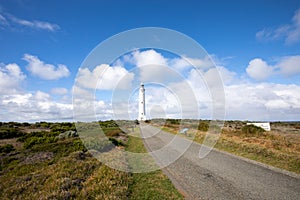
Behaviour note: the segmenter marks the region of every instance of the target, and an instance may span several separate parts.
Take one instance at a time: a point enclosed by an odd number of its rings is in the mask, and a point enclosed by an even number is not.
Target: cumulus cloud
[[[284,39],[286,44],[291,44],[298,43],[300,40],[300,9],[298,9],[292,19],[292,22],[289,24],[283,25],[276,28],[265,28],[256,33],[256,38],[260,40],[277,40],[282,38]]]
[[[169,60],[169,64],[170,66],[175,68],[181,70],[191,67],[196,67],[197,69],[206,70],[215,66],[211,57],[212,56],[208,56],[208,55],[201,59],[197,58],[192,58],[185,56],[180,57],[182,58],[177,58],[171,59]]]
[[[144,51],[135,51],[131,56],[127,56],[125,61],[135,64],[139,69],[140,73],[140,78],[142,82],[149,81],[156,82],[160,82],[171,81],[178,78],[178,73],[190,70],[195,67],[200,70],[207,70],[211,68],[216,67],[212,60],[211,56],[206,56],[202,58],[192,58],[187,56],[183,56],[174,58],[166,58],[160,53],[152,49]]]
[[[107,90],[118,89],[126,89],[130,87],[134,77],[134,73],[128,72],[125,68],[118,66],[110,66],[106,64],[102,64],[96,67],[91,71],[87,68],[80,68],[76,79],[76,83],[80,86],[84,88],[93,89]]]
[[[72,121],[72,109],[73,107],[71,103],[64,103],[52,100],[50,95],[41,91],[37,91],[33,93],[26,92],[28,93],[11,94],[9,95],[4,95],[0,97],[0,110],[5,111],[5,115],[0,115],[0,121],[39,121],[43,120],[48,121],[60,121],[65,120]]]
[[[160,65],[167,66],[167,59],[162,56],[162,54],[161,54],[156,51],[152,49],[151,50],[141,51],[137,51],[133,53],[133,57],[137,65],[137,66],[150,65]]]
[[[51,90],[51,94],[60,95],[66,95],[68,92],[69,91],[65,88],[54,88]]]
[[[16,25],[26,27],[33,29],[40,30],[46,30],[52,32],[54,32],[61,28],[56,24],[44,21],[34,20],[27,20],[19,18],[11,14],[7,13],[2,13],[4,14],[0,14],[0,25],[8,27],[10,26],[14,26],[15,27]]]
[[[252,78],[258,80],[264,80],[271,76],[273,73],[273,67],[268,65],[266,62],[259,58],[256,58],[250,61],[248,66],[246,69],[247,74]]]
[[[54,80],[59,79],[64,77],[68,77],[70,73],[66,65],[60,64],[59,63],[57,67],[51,64],[44,63],[44,62],[40,60],[37,56],[34,56],[29,54],[25,54],[23,58],[23,60],[27,61],[28,62],[27,69],[29,71],[34,75],[42,79],[47,80]]]
[[[160,82],[169,77],[164,75],[167,73],[164,73],[168,66],[167,59],[163,57],[163,55],[154,50],[150,50],[142,51],[138,51],[134,52],[132,58],[132,62],[139,68],[140,74],[140,81],[144,82],[149,81],[155,82],[154,81]]]
[[[277,64],[276,62],[273,66],[269,64],[265,61],[259,58],[254,59],[250,61],[248,66],[246,69],[247,74],[252,78],[256,80],[265,80],[271,76],[275,74],[279,74],[285,76],[285,77],[296,76],[300,75],[300,55],[295,55],[297,56],[286,56],[278,59]]]
[[[286,76],[291,76],[300,75],[300,55],[295,55],[297,56],[288,56],[284,57],[281,59],[280,60],[276,66],[280,71],[280,73]]]
[[[299,118],[300,104],[300,86],[291,84],[287,85],[283,84],[263,83],[259,83],[253,84],[247,83],[249,84],[237,84],[233,85],[225,86],[225,90],[227,106],[227,111],[226,111],[228,119],[259,120],[296,120]]]
[[[165,85],[154,86],[145,82],[146,92],[146,111],[151,117],[186,118],[211,118],[215,108],[214,103],[219,104],[224,102],[221,92],[225,92],[226,102],[226,119],[259,120],[297,120],[300,116],[300,86],[291,84],[278,84],[257,82],[253,83],[241,81],[236,73],[225,67],[219,66],[215,68],[207,68],[198,71],[194,68],[186,67],[181,79],[175,81],[165,82]],[[109,90],[118,89],[127,89],[131,92],[131,84],[141,75],[139,70],[131,72],[120,66],[111,66],[104,64],[98,66],[91,70],[87,68],[80,68],[76,80],[76,85],[73,87],[74,107],[69,99],[53,99],[51,95],[64,95],[68,93],[67,88],[54,88],[48,93],[40,91],[28,92],[18,89],[26,77],[17,64],[0,65],[0,86],[1,90],[0,101],[0,111],[6,115],[0,115],[0,121],[34,121],[49,120],[53,121],[72,120],[74,111],[76,120],[114,119],[116,117],[135,119],[137,115],[137,94],[133,97],[128,94],[132,101],[122,99],[116,96],[117,100],[111,102]],[[261,75],[265,73],[274,74],[281,74],[285,76],[300,75],[299,64],[300,55],[279,58],[272,66],[262,59],[253,59],[246,70],[250,77],[261,80],[268,78]],[[164,64],[171,70],[176,67],[170,64],[173,58],[168,58],[152,50],[141,55],[142,52],[135,52],[135,62],[150,68],[156,64]],[[221,80],[215,78],[219,73],[225,86],[223,91],[221,85],[215,83]],[[165,76],[171,76],[167,69],[159,72]],[[36,58],[40,66],[49,66]],[[100,99],[96,99],[94,89],[99,89],[97,94]],[[118,90],[121,98],[126,90]],[[50,71],[58,71],[58,67],[53,66]],[[148,52],[157,63],[147,57]],[[149,78],[155,78],[158,74],[153,73]],[[130,62],[134,59],[126,57]]]
[[[12,93],[16,93],[19,89],[20,91],[20,86],[22,82],[26,77],[17,64],[13,63],[14,64],[3,65],[5,64],[0,64],[0,93],[3,94]]]

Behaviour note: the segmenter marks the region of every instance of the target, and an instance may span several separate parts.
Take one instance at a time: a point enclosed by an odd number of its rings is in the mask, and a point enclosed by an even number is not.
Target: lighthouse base
[[[138,121],[145,121],[146,120],[146,116],[142,115],[144,116],[139,116],[138,119]]]

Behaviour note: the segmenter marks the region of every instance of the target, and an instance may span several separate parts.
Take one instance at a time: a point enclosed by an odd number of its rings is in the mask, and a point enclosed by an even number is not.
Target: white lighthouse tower
[[[138,120],[140,121],[144,121],[146,120],[145,105],[145,92],[144,85],[145,84],[141,83],[139,91],[139,111]]]

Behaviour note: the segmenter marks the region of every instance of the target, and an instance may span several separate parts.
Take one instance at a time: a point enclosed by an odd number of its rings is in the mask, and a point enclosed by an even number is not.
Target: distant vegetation
[[[1,121],[0,126],[0,139],[5,139],[18,137],[23,135],[23,134],[20,130],[18,126],[17,126],[13,123],[2,123]]]

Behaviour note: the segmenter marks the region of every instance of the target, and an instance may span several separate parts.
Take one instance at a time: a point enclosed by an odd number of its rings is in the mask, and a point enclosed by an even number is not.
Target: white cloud
[[[65,88],[54,88],[51,90],[51,94],[60,95],[66,95],[68,92],[69,91]]]
[[[149,81],[156,82],[160,82],[166,79],[167,78],[166,73],[164,73],[168,66],[167,59],[163,57],[163,55],[151,49],[152,50],[141,51],[137,51],[133,53],[132,61],[138,68],[140,72],[140,81],[144,82]]]
[[[0,25],[4,25],[4,26],[8,25],[8,23],[6,19],[3,15],[0,14]]]
[[[252,78],[258,80],[264,80],[271,76],[273,73],[273,67],[268,65],[266,62],[259,58],[256,58],[250,61],[248,66],[246,69],[247,74]]]
[[[134,52],[133,55],[134,60],[138,67],[146,65],[158,65],[167,66],[167,60],[159,53],[154,50],[150,49],[152,50],[141,51],[143,52],[138,51]]]
[[[56,101],[52,100],[50,95],[46,93],[39,91],[34,92],[36,93],[24,93],[9,95],[4,95],[0,97],[0,110],[6,114],[0,115],[0,121],[43,121],[41,120],[50,121],[60,121],[65,120],[72,121],[72,109],[73,107],[71,103],[63,103]]]
[[[200,70],[207,70],[211,68],[216,67],[212,60],[211,56],[206,56],[203,58],[191,58],[187,56],[182,56],[178,58],[166,58],[160,53],[152,49],[151,50],[141,51],[135,51],[129,59],[127,56],[125,61],[135,64],[139,68],[140,74],[140,80],[143,82],[151,81],[152,82],[162,82],[171,81],[178,78],[180,73],[183,71],[189,70],[195,67]]]
[[[220,74],[225,85],[224,89],[226,97],[226,119],[258,120],[297,120],[300,116],[300,86],[289,84],[253,83],[242,81],[237,74],[222,66],[216,68],[209,68],[205,70],[197,70],[191,67],[186,73],[182,73],[183,78],[168,82],[160,87],[151,87],[145,83],[146,91],[147,113],[154,117],[164,116],[169,118],[182,117],[181,108],[183,112],[183,118],[210,118],[214,108],[212,96],[212,91],[220,95],[215,95],[216,104],[223,102],[220,84],[216,84],[216,73]],[[115,96],[117,100],[112,104],[109,100],[109,91],[97,91],[102,93],[97,96],[104,99],[95,99],[94,89],[111,90],[116,87],[120,89],[130,89],[131,84],[139,73],[130,72],[119,66],[100,65],[93,69],[81,68],[78,73],[76,84],[73,88],[76,107],[72,105],[71,99],[53,99],[51,94],[64,95],[69,91],[65,88],[53,88],[49,94],[41,91],[31,92],[22,91],[18,89],[22,82],[26,78],[17,64],[0,65],[0,86],[1,90],[0,101],[0,121],[33,121],[50,120],[54,121],[71,120],[75,112],[77,119],[88,120],[96,120],[95,115],[100,119],[114,119],[114,117],[129,117],[134,120],[137,115],[137,97],[130,97],[134,102],[120,101],[119,95]],[[254,78],[264,78],[259,73],[271,72],[271,74],[281,74],[286,76],[299,75],[299,55],[279,58],[272,66],[262,59],[254,59],[249,64],[247,72]],[[153,50],[148,53],[161,64],[166,63],[168,68],[172,71],[171,60]],[[164,76],[170,76],[167,70],[156,69]],[[139,63],[149,63],[154,62],[145,57],[146,61],[139,60]],[[158,76],[155,72],[147,78]],[[125,90],[120,90],[121,96]],[[49,65],[42,62],[42,66]]]
[[[51,64],[47,64],[42,61],[36,56],[31,55],[29,54],[25,54],[23,58],[24,60],[28,62],[27,69],[29,71],[34,75],[42,79],[47,80],[54,80],[69,76],[70,73],[68,69],[65,65],[60,64],[59,63],[57,67]]]
[[[223,84],[227,85],[236,81],[237,79],[237,74],[235,72],[231,71],[226,68],[222,66],[219,66],[215,69],[217,69],[220,75],[223,82]]]
[[[256,38],[260,40],[277,40],[282,38],[284,39],[286,44],[292,44],[296,43],[300,41],[300,9],[298,9],[292,19],[292,23],[286,25],[280,26],[276,28],[265,28],[256,33]]]
[[[280,60],[276,66],[280,71],[280,73],[286,76],[293,76],[300,75],[300,55],[295,55],[297,56],[288,56],[284,57]]]
[[[286,56],[278,59],[277,63],[276,63],[272,66],[270,65],[265,61],[259,58],[254,59],[250,61],[248,66],[246,69],[247,74],[252,78],[256,80],[265,80],[271,76],[275,74],[279,74],[285,76],[285,77],[296,76],[300,75],[300,55],[295,55],[297,56]]]
[[[15,93],[19,90],[20,90],[20,86],[22,82],[26,77],[17,64],[13,63],[14,64],[10,64],[1,66],[1,63],[0,66],[0,94]]]
[[[205,57],[201,59],[197,58],[191,58],[186,56],[182,56],[182,58],[176,58],[169,60],[169,64],[170,66],[175,68],[179,70],[182,70],[194,66],[192,67],[196,67],[198,69],[205,70],[214,67],[215,65],[212,60],[210,56],[205,56]]]
[[[264,83],[252,84],[240,84],[225,86],[226,99],[227,105],[227,118],[230,119],[258,120],[296,120],[300,117],[299,113],[300,109],[300,86],[289,84],[291,85]]]
[[[118,66],[110,66],[105,64],[101,64],[93,69],[93,71],[91,71],[87,68],[80,68],[76,79],[77,85],[83,87],[83,88],[92,89],[111,90],[116,88],[117,89],[126,89],[130,87],[134,77],[134,73],[128,72],[125,68]]]
[[[56,24],[50,23],[50,22],[35,20],[29,20],[21,19],[11,14],[7,13],[3,13],[2,16],[0,13],[0,25],[10,26],[14,26],[18,25],[38,30],[46,30],[52,32],[54,32],[61,28]]]

